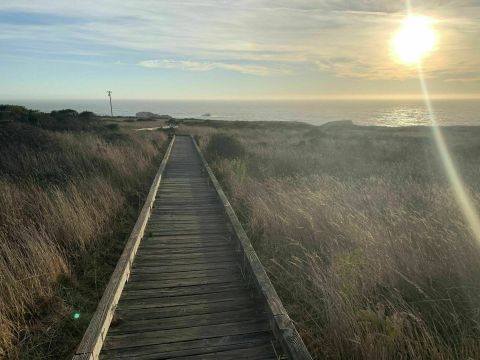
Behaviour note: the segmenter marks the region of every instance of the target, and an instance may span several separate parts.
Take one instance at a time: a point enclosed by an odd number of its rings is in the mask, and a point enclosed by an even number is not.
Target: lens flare
[[[420,56],[417,61],[417,70],[424,101],[428,111],[431,122],[434,139],[447,175],[450,184],[452,188],[457,202],[467,223],[470,228],[472,233],[478,244],[480,244],[480,219],[476,207],[468,193],[461,177],[455,166],[442,132],[437,123],[433,107],[428,90],[421,61],[423,56]],[[432,30],[428,27],[428,21],[422,19],[423,25],[419,26],[420,32],[427,30],[433,33],[429,35],[421,35],[425,42],[424,54],[432,49],[435,45],[435,35]],[[408,24],[411,19],[416,18],[412,14],[412,6],[410,0],[406,0],[406,5],[407,17],[404,24]],[[399,34],[403,31],[402,29]]]
[[[428,110],[432,126],[433,133],[436,145],[440,154],[449,182],[454,192],[456,199],[465,219],[478,243],[480,243],[480,224],[478,212],[467,191],[466,191],[464,183],[454,164],[454,162],[451,156],[446,142],[440,127],[438,126],[426,83],[421,65],[419,63],[418,68],[418,74],[423,95],[424,101]]]
[[[436,35],[431,27],[432,21],[430,18],[422,16],[408,16],[404,21],[403,26],[396,35],[393,42],[395,52],[399,61],[406,64],[417,64],[430,52],[434,49],[436,42]]]

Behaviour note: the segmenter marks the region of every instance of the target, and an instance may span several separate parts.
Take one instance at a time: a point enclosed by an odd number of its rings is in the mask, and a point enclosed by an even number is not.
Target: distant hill
[[[171,116],[167,115],[161,115],[150,112],[137,112],[136,115],[137,118],[142,119],[155,119],[168,120],[173,119]]]
[[[55,111],[48,113],[28,109],[22,106],[12,105],[0,105],[0,122],[15,122],[22,123],[48,130],[84,130],[98,129],[101,124],[100,123],[97,115],[92,112],[86,111],[79,113],[77,111],[70,109],[66,109]]]

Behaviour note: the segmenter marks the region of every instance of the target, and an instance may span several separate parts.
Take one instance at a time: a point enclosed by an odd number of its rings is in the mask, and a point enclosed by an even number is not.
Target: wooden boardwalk
[[[275,319],[276,310],[269,305],[269,295],[252,278],[248,257],[238,235],[238,224],[232,222],[224,202],[218,192],[218,185],[190,137],[177,136],[171,149],[152,208],[132,265],[128,273],[128,281],[120,291],[118,305],[112,307],[114,313],[112,322],[100,335],[100,359],[261,359],[310,358],[290,321],[285,328],[280,329],[285,318]],[[76,357],[84,359],[95,359],[95,354],[82,350],[82,344]],[[284,339],[289,336],[295,340],[291,344]],[[287,316],[282,306],[280,317]],[[294,331],[293,337],[288,331]],[[280,302],[275,297],[273,302]]]

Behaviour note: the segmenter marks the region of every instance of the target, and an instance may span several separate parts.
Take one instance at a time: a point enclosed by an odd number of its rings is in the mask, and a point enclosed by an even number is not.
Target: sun
[[[406,64],[417,64],[430,52],[434,49],[437,39],[436,35],[432,27],[432,19],[422,16],[410,16],[405,19],[402,27],[396,35],[395,35],[393,43],[395,54],[399,61]]]

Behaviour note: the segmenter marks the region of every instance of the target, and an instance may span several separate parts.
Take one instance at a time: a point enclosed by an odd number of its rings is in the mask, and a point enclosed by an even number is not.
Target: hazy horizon
[[[177,118],[192,118],[218,120],[262,121],[296,121],[319,125],[329,122],[348,120],[360,125],[395,126],[430,125],[431,119],[422,99],[367,99],[292,100],[244,100],[151,100],[113,99],[113,113],[117,116],[134,116],[138,112],[146,111],[158,114],[171,116]],[[480,102],[475,99],[432,99],[436,109],[438,123],[444,125],[479,125]],[[12,105],[21,105],[29,108],[46,112],[68,108],[78,111],[92,111],[100,115],[110,115],[110,108],[108,98],[102,99],[80,100],[57,99],[47,100],[11,100]]]
[[[262,101],[268,102],[295,101],[359,101],[424,101],[422,94],[414,95],[398,95],[382,96],[373,94],[369,95],[334,96],[314,97],[259,97],[251,98],[247,97],[237,98],[222,97],[210,98],[197,98],[193,97],[189,98],[151,98],[145,97],[117,98],[112,92],[112,99],[120,101],[206,101],[237,101],[241,102]],[[8,101],[84,101],[106,101],[107,97],[74,97],[70,98],[56,97],[52,98],[32,97],[12,97],[10,98],[6,97],[1,100]],[[433,94],[429,96],[433,100],[480,100],[480,94]]]

